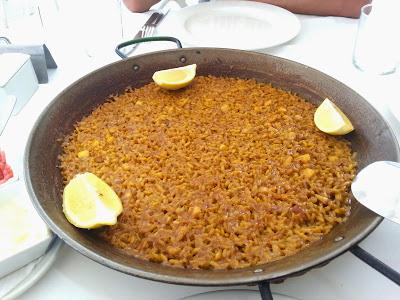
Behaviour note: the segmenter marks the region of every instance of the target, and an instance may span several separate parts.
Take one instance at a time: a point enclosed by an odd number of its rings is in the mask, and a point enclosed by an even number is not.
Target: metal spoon
[[[355,178],[351,186],[351,189],[354,196],[361,204],[378,214],[400,225],[400,163],[389,161],[378,161],[369,165],[360,171]]]

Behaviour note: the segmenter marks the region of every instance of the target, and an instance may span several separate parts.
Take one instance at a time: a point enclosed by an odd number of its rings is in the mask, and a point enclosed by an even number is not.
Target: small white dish
[[[294,38],[300,31],[301,25],[299,19],[292,13],[282,8],[268,4],[246,1],[218,1],[216,2],[209,2],[187,7],[176,11],[170,12],[169,16],[164,20],[158,31],[159,35],[165,35],[174,36],[181,40],[181,42],[188,46],[232,48],[246,50],[256,50],[268,48],[282,44]]]
[[[53,235],[46,225],[39,216],[31,203],[24,184],[19,180],[7,182],[0,186],[0,278],[20,268],[43,255],[51,242]]]

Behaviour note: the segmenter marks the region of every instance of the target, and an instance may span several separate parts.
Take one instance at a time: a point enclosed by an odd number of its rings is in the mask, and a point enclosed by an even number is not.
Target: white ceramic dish
[[[218,1],[216,2],[209,2],[187,7],[170,13],[163,23],[158,32],[159,35],[165,35],[174,36],[180,39],[185,46],[214,47],[232,48],[246,50],[255,50],[268,48],[282,44],[292,39],[299,33],[301,26],[299,19],[292,13],[282,8],[268,4],[245,1]]]
[[[39,281],[47,272],[51,267],[58,257],[59,251],[64,243],[58,238],[54,237],[53,241],[44,255],[30,263],[24,267],[0,279],[0,298],[3,300],[11,300],[16,299],[24,293]]]
[[[44,254],[50,243],[53,235],[36,212],[31,203],[24,184],[20,180],[16,180],[0,185],[0,278],[24,266]]]

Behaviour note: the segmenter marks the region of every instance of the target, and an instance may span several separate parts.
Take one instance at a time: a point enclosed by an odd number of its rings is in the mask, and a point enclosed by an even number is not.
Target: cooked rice
[[[174,92],[162,90],[152,83],[138,89],[128,89],[121,95],[113,96],[76,125],[74,132],[63,143],[64,152],[60,157],[62,174],[66,183],[78,173],[92,172],[110,184],[121,198],[124,209],[116,225],[94,231],[91,233],[131,255],[155,262],[186,268],[221,269],[246,267],[269,262],[295,253],[327,234],[335,225],[344,221],[349,212],[349,186],[355,174],[356,164],[348,141],[322,133],[315,126],[312,119],[316,107],[298,96],[262,83],[234,78],[199,77],[188,88]],[[78,157],[80,151],[88,151],[88,156]]]

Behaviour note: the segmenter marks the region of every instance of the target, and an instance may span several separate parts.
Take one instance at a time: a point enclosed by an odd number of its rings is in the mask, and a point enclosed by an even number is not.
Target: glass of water
[[[362,7],[358,26],[358,30],[355,43],[353,55],[353,63],[358,69],[362,71],[379,75],[391,74],[395,72],[400,58],[400,36],[399,32],[400,24],[397,9],[389,5],[389,2],[381,2],[377,1],[377,4],[369,4]],[[379,7],[378,3],[383,3]]]

